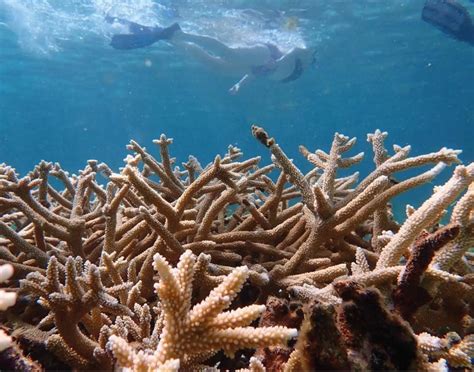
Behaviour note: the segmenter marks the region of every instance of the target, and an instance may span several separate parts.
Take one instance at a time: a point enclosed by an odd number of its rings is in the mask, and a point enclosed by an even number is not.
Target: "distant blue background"
[[[420,19],[423,1],[265,1],[222,1],[222,7],[269,7],[297,17],[301,32],[309,45],[317,45],[319,66],[294,83],[282,85],[261,80],[235,97],[226,94],[236,79],[219,76],[192,61],[182,61],[169,47],[161,46],[126,52],[110,49],[107,37],[86,34],[59,41],[60,51],[39,55],[21,46],[18,33],[11,28],[11,14],[0,8],[0,63],[0,162],[7,162],[23,175],[42,159],[60,162],[71,173],[83,167],[88,158],[104,161],[117,171],[127,153],[125,146],[131,138],[150,148],[154,147],[151,140],[164,133],[176,141],[170,150],[181,164],[192,153],[205,164],[218,153],[224,153],[229,143],[243,148],[245,156],[264,155],[264,165],[270,161],[268,154],[250,135],[250,124],[258,123],[265,127],[299,166],[309,169],[298,153],[298,145],[303,144],[312,150],[319,148],[328,150],[335,131],[358,137],[357,151],[366,151],[366,159],[361,167],[363,174],[372,168],[372,154],[365,135],[379,128],[390,133],[387,144],[412,145],[414,155],[430,152],[445,146],[465,150],[461,157],[465,162],[474,161],[474,47],[450,39]],[[432,185],[411,194],[409,202],[416,204],[426,197]],[[465,0],[463,4],[474,14],[474,6]],[[151,67],[146,67],[145,60],[152,61]]]

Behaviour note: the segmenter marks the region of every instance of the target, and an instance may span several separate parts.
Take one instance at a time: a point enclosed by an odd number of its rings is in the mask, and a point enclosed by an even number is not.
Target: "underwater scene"
[[[474,0],[0,0],[0,371],[250,371],[381,370],[472,371],[474,353]]]

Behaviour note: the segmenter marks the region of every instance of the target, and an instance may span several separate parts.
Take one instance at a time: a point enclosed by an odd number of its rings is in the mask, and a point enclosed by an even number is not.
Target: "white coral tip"
[[[11,346],[12,342],[12,338],[4,333],[4,332],[0,330],[0,352],[1,352]]]
[[[16,294],[17,293],[0,291],[0,310],[3,311],[12,306],[15,304],[17,296]]]
[[[298,335],[298,330],[293,328],[288,330],[288,338],[291,339],[296,338]]]
[[[12,276],[14,271],[13,266],[9,264],[5,264],[0,266],[0,282],[3,282],[7,280]]]

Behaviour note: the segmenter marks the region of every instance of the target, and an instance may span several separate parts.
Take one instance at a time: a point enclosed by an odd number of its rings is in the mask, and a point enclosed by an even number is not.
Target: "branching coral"
[[[277,280],[294,272],[304,259],[313,258],[329,240],[336,238],[344,239],[348,242],[356,242],[367,245],[353,232],[377,210],[384,206],[393,197],[409,189],[430,181],[443,169],[443,163],[448,164],[458,162],[457,155],[460,152],[443,148],[439,152],[423,156],[408,158],[409,148],[403,148],[395,147],[396,154],[384,161],[351,192],[347,193],[347,187],[353,182],[341,182],[340,186],[343,196],[334,199],[331,194],[338,195],[334,192],[324,194],[333,187],[326,184],[334,178],[333,174],[338,166],[337,162],[327,163],[321,163],[324,158],[330,159],[330,155],[320,153],[312,154],[303,148],[303,154],[309,160],[314,162],[317,157],[320,168],[324,169],[322,176],[315,182],[313,190],[308,197],[310,183],[291,163],[273,138],[269,137],[261,128],[254,127],[253,131],[255,136],[270,149],[280,167],[295,180],[295,184],[300,190],[308,210],[307,217],[310,221],[309,226],[310,232],[306,240],[285,265],[276,267],[271,274]],[[437,164],[433,169],[420,175],[394,185],[390,183],[387,176],[400,171],[432,163]],[[335,158],[352,147],[355,141],[337,134],[332,149]],[[458,169],[457,174],[463,180],[456,184],[459,192],[468,184],[471,170]],[[355,158],[347,163],[351,164],[359,160],[360,154]],[[386,252],[394,249],[390,247]],[[378,266],[382,265],[380,260]]]
[[[436,337],[426,333],[422,333],[416,336],[421,349],[432,359],[438,359],[447,361],[449,365],[455,368],[468,368],[472,367],[472,358],[474,358],[474,335],[471,334],[462,339],[455,333],[448,333],[442,338]]]
[[[459,151],[444,148],[426,155],[410,156],[411,147],[394,146],[392,154],[384,147],[389,134],[378,130],[367,136],[374,153],[375,169],[363,178],[357,171],[341,177],[338,171],[358,165],[364,153],[349,156],[357,141],[336,132],[329,151],[300,149],[301,154],[314,167],[305,175],[265,130],[254,125],[252,134],[271,152],[272,164],[260,167],[260,157],[241,160],[242,152],[234,146],[205,167],[193,156],[179,168],[169,153],[173,141],[163,135],[154,143],[159,147],[160,159],[136,142],[131,140],[125,166],[117,174],[105,164],[92,160],[76,175],[70,175],[57,164],[43,162],[21,179],[10,166],[0,165],[0,263],[14,266],[13,280],[9,284],[20,296],[19,304],[1,315],[11,329],[22,323],[43,333],[50,351],[73,368],[113,368],[114,356],[121,366],[140,370],[204,367],[226,357],[241,348],[258,348],[259,361],[243,351],[246,364],[257,370],[274,356],[274,365],[291,370],[309,349],[318,357],[304,366],[341,366],[353,363],[354,351],[364,356],[363,366],[376,368],[378,364],[369,362],[385,343],[374,340],[367,327],[363,344],[353,343],[339,350],[336,364],[324,345],[338,339],[321,339],[314,331],[315,323],[339,329],[343,338],[342,319],[349,319],[349,312],[367,308],[381,325],[397,327],[398,318],[389,317],[387,308],[394,308],[405,320],[400,332],[414,342],[410,362],[398,360],[399,344],[382,365],[400,369],[415,360],[419,368],[431,368],[428,362],[467,367],[473,327],[468,324],[474,316],[473,263],[471,249],[474,241],[474,164],[457,166],[451,178],[418,208],[407,207],[407,219],[393,217],[391,204],[396,196],[433,180],[445,167],[458,162]],[[247,326],[261,314],[269,297],[288,294],[303,303],[306,313],[302,339],[294,352],[292,347],[265,351],[265,346],[284,341],[295,332],[282,328],[253,328]],[[460,341],[452,342],[452,347],[433,353],[421,345],[425,334],[444,340],[449,329],[456,332]],[[355,283],[350,299],[342,296],[340,281]],[[268,319],[263,327],[285,325]],[[403,179],[400,173],[411,169],[413,176]],[[457,363],[450,352],[464,360]],[[416,174],[419,167],[432,167]],[[453,204],[451,215],[443,218]]]
[[[115,296],[119,297],[132,287],[131,283],[120,284],[106,288],[102,282],[98,268],[94,265],[89,263],[83,264],[82,259],[68,258],[65,267],[65,284],[60,283],[60,271],[57,259],[53,256],[50,261],[45,275],[34,273],[29,274],[26,279],[22,281],[22,289],[39,297],[43,306],[50,310],[50,315],[41,321],[40,326],[53,322],[66,346],[70,348],[86,363],[96,359],[99,364],[106,366],[107,362],[100,352],[100,348],[96,340],[103,323],[110,323],[110,314],[117,315],[134,315],[128,306],[119,302]],[[62,351],[55,348],[56,342],[49,345],[56,352],[61,353]],[[90,336],[82,331],[82,326],[86,329]]]
[[[148,370],[171,368],[165,366],[178,365],[185,367],[205,360],[222,348],[227,355],[233,356],[237,350],[244,348],[254,348],[264,346],[285,344],[288,340],[296,336],[297,330],[278,326],[260,328],[246,327],[266,309],[261,305],[253,305],[225,312],[242,287],[248,276],[248,269],[244,267],[234,269],[204,300],[192,307],[191,305],[194,275],[196,266],[196,258],[189,249],[181,257],[176,270],[173,270],[161,255],[156,254],[154,258],[154,266],[161,278],[155,287],[163,310],[163,326],[158,345],[153,354],[137,353],[126,347],[123,340],[116,337],[110,339],[110,348],[117,357],[121,366],[141,370],[145,365]]]

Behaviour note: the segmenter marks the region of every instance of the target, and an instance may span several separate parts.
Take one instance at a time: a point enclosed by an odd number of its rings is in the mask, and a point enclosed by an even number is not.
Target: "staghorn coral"
[[[24,356],[18,345],[13,341],[12,337],[6,334],[4,330],[0,329],[0,365],[2,369],[11,370],[34,371],[40,371],[41,367],[29,358]],[[0,312],[14,305],[17,297],[16,293],[8,292],[0,289]],[[7,281],[13,274],[13,268],[10,264],[0,265],[0,283]]]
[[[363,343],[351,343],[351,350],[339,349],[336,363],[325,344],[333,339],[320,339],[314,326],[343,329],[329,314],[366,311],[384,327],[399,327],[387,313],[395,307],[406,318],[401,333],[414,343],[410,349],[422,370],[445,364],[450,367],[467,366],[472,343],[473,292],[472,269],[474,164],[457,166],[450,180],[434,192],[419,208],[407,207],[407,217],[397,222],[392,213],[393,197],[433,180],[446,166],[459,162],[459,151],[444,148],[426,155],[410,156],[411,147],[394,146],[393,154],[386,150],[387,133],[378,130],[367,136],[374,153],[375,169],[359,181],[359,172],[340,177],[339,170],[356,166],[364,155],[347,156],[357,141],[336,132],[329,151],[299,149],[313,167],[306,175],[286,156],[280,145],[261,128],[253,126],[253,134],[272,154],[272,164],[261,166],[259,157],[243,160],[240,149],[230,146],[226,153],[203,167],[194,156],[180,167],[169,153],[173,141],[163,135],[154,142],[159,148],[160,160],[135,141],[130,141],[124,167],[116,174],[105,164],[92,160],[76,175],[70,175],[57,164],[43,162],[21,179],[10,166],[0,165],[0,264],[10,263],[14,268],[13,280],[8,285],[19,294],[19,303],[2,314],[2,322],[16,330],[27,324],[30,330],[42,331],[49,351],[73,368],[113,368],[114,354],[119,364],[137,369],[168,368],[208,368],[216,363],[233,367],[248,365],[258,371],[265,364],[269,369],[300,368],[306,350],[314,350],[314,358],[304,366],[337,366],[354,363],[353,354],[362,355],[362,365],[378,367],[373,358],[385,344],[362,329]],[[247,341],[237,345],[259,347],[256,359],[250,363],[251,351],[243,351],[241,365],[220,352],[209,359],[219,348],[204,336],[202,352],[186,338],[223,332],[211,329],[212,316],[198,317],[195,312],[209,305],[218,319],[235,294],[233,310],[247,326],[251,320],[242,315],[253,308],[253,318],[258,317],[266,302],[272,312],[271,295],[280,297],[293,295],[307,312],[296,352],[292,346],[278,350]],[[459,338],[446,353],[430,353],[414,334],[428,334],[443,340],[449,330],[456,332]],[[400,368],[409,365],[397,357],[404,348],[401,343],[384,356],[387,367]],[[243,288],[229,297],[218,293],[228,282],[233,277]],[[341,279],[357,284],[349,300],[340,294]],[[183,259],[191,268],[185,292],[179,289],[185,279],[176,277],[183,269]],[[281,318],[264,316],[261,327],[282,326]],[[399,173],[427,166],[432,167],[403,180]],[[454,203],[447,227],[442,224],[447,208]],[[412,301],[420,293],[427,294],[419,304]],[[152,263],[159,272],[157,292],[153,287],[157,280]],[[189,314],[201,326],[190,327]],[[174,292],[166,292],[165,285],[173,283]],[[179,337],[169,329],[181,329]],[[223,347],[229,355],[235,350]],[[458,359],[448,356],[450,349]]]
[[[60,339],[66,344],[66,350],[56,349],[57,342],[48,340],[48,347],[54,352],[60,355],[72,349],[73,353],[77,354],[78,364],[88,365],[87,363],[96,360],[99,365],[107,367],[108,361],[96,340],[101,328],[104,323],[110,323],[110,315],[135,315],[126,304],[133,292],[129,292],[125,303],[120,303],[116,298],[125,293],[132,287],[132,283],[124,283],[109,287],[105,287],[100,276],[99,269],[94,264],[84,263],[80,257],[76,259],[69,257],[66,262],[64,269],[65,284],[61,283],[58,260],[53,256],[49,262],[45,275],[38,273],[30,273],[21,283],[22,290],[39,297],[41,305],[47,308],[50,312],[48,316],[42,320],[39,326],[49,325],[53,322],[60,335]],[[86,327],[87,333],[82,332],[81,327]],[[53,340],[59,337],[53,336]]]
[[[416,336],[420,347],[429,358],[448,361],[449,365],[455,368],[468,368],[472,367],[472,358],[474,358],[474,335],[471,334],[462,339],[456,333],[452,332],[447,334],[442,338],[436,337],[426,333],[422,333]]]
[[[140,370],[170,369],[189,366],[206,360],[220,349],[232,358],[238,349],[284,344],[290,339],[296,337],[297,330],[280,326],[255,328],[247,326],[265,310],[264,305],[253,305],[224,312],[241,289],[248,276],[248,270],[245,266],[234,269],[204,300],[192,307],[191,302],[196,261],[196,257],[189,250],[182,254],[176,270],[173,270],[161,255],[156,254],[154,258],[154,266],[161,278],[155,287],[161,303],[163,315],[163,326],[158,345],[154,353],[140,352],[136,353],[118,337],[110,337],[109,347],[117,358],[120,366]]]
[[[395,147],[396,153],[382,163],[352,191],[346,189],[356,180],[357,173],[340,183],[341,193],[330,191],[334,187],[327,184],[337,180],[333,174],[339,165],[338,162],[322,162],[331,158],[330,154],[319,152],[312,154],[305,149],[301,152],[306,158],[324,170],[320,178],[315,181],[312,191],[309,179],[305,178],[286,156],[274,139],[269,137],[263,129],[253,126],[253,133],[272,153],[278,166],[282,168],[300,191],[306,208],[305,216],[309,221],[309,234],[292,257],[283,265],[275,267],[270,274],[276,281],[295,272],[297,268],[305,259],[312,258],[328,243],[352,255],[355,250],[349,244],[354,243],[367,246],[356,230],[378,209],[385,205],[393,197],[414,187],[430,181],[444,168],[444,164],[458,162],[457,156],[460,152],[443,148],[438,152],[423,156],[408,158],[409,147],[403,148]],[[434,168],[420,175],[396,184],[391,184],[388,177],[397,172],[427,164],[435,164]],[[341,161],[341,154],[354,146],[355,140],[336,134],[331,151],[335,152],[333,156]],[[469,183],[473,170],[462,167],[457,170],[456,184],[455,189],[459,192]],[[385,248],[382,254],[382,260],[376,260],[379,268],[387,255],[394,250],[393,245]],[[348,164],[353,164],[360,160],[360,154],[353,158],[346,159]],[[407,244],[397,248],[398,252],[403,252],[402,248],[407,249]],[[334,239],[346,241],[344,242],[330,242]],[[457,193],[452,192],[450,198]],[[444,208],[444,203],[438,208]],[[445,195],[442,191],[438,195]],[[391,243],[398,239],[393,238]]]

